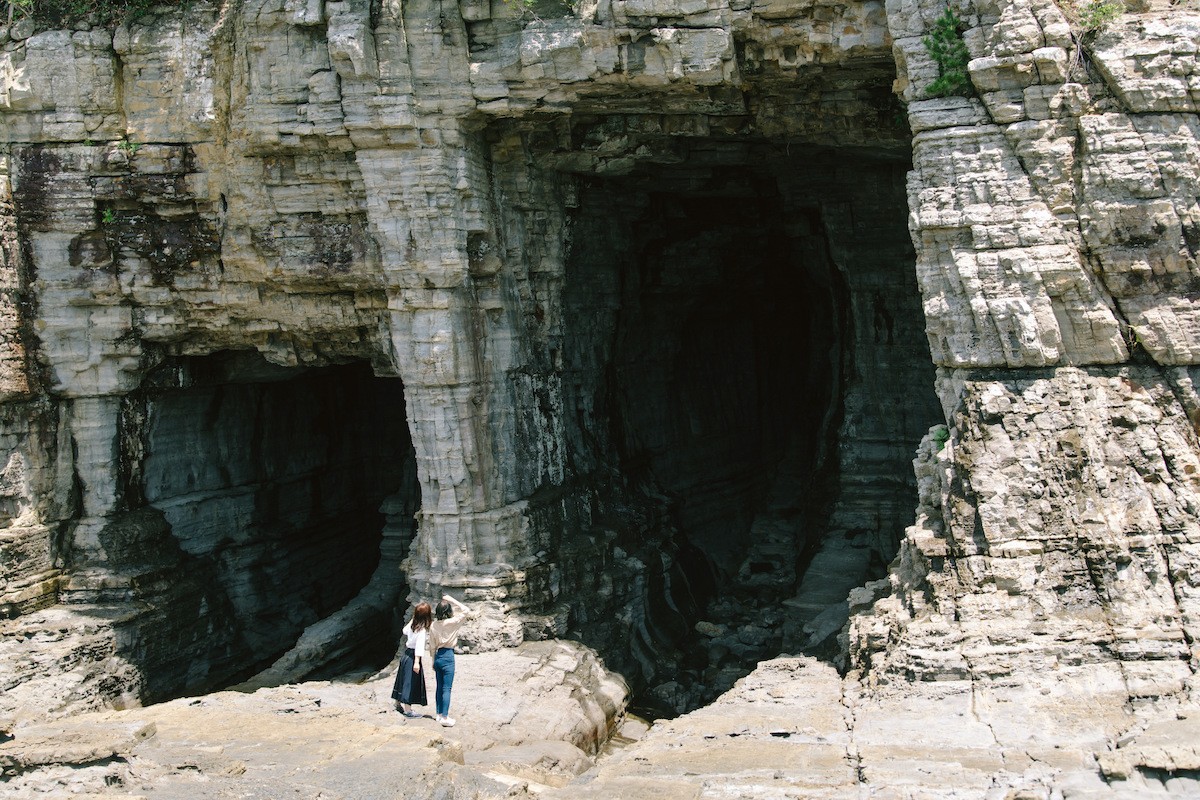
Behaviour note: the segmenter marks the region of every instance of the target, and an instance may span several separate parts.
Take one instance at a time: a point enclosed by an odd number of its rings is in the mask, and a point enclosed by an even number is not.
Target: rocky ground
[[[459,658],[453,728],[442,728],[430,717],[406,721],[389,701],[392,669],[356,680],[318,682],[181,699],[148,708],[88,714],[19,728],[0,747],[4,797],[203,798],[489,798],[541,796],[547,798],[973,798],[1069,800],[1200,796],[1200,708],[1180,699],[1135,705],[1123,701],[1119,675],[1047,673],[1023,685],[965,680],[878,685],[869,688],[814,659],[783,657],[766,662],[712,705],[646,729],[628,720],[614,747],[600,748],[611,721],[622,719],[626,689],[586,650],[568,642],[545,642]]]
[[[395,665],[371,677],[266,688],[248,694],[228,691],[131,710],[93,713],[18,727],[0,747],[3,797],[280,798],[454,798],[506,796],[527,784],[537,788],[564,783],[593,764],[593,756],[624,709],[627,690],[620,679],[604,671],[590,651],[573,644],[542,641],[499,652],[459,656],[452,713],[458,725],[447,729],[435,722],[431,705],[422,719],[405,719],[393,706],[390,694]]]
[[[545,794],[558,800],[651,797],[673,800],[708,798],[877,798],[881,799],[1110,800],[1155,797],[1199,797],[1200,709],[1175,703],[1131,709],[1114,697],[1105,699],[1102,676],[1048,672],[1025,686],[963,681],[906,683],[867,689],[854,679],[842,679],[829,665],[807,658],[782,657],[766,662],[713,704],[685,716],[657,724],[634,745],[617,752],[569,786]]]

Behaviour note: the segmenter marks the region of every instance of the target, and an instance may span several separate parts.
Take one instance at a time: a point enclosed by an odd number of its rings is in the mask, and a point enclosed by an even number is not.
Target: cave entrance
[[[178,358],[155,371],[126,406],[126,431],[139,440],[126,443],[125,451],[141,454],[127,480],[144,511],[164,518],[177,559],[174,599],[159,604],[154,635],[141,637],[140,663],[148,665],[149,699],[227,685],[259,673],[258,684],[332,676],[348,669],[382,667],[395,651],[395,606],[405,591],[399,566],[412,536],[419,497],[414,454],[406,419],[403,387],[399,379],[376,377],[365,362],[318,368],[288,368],[271,365],[254,352],[226,352],[204,357]]]
[[[643,625],[633,630],[635,658],[646,678],[645,700],[665,712],[686,710],[713,699],[762,659],[787,651],[835,657],[849,590],[884,575],[917,503],[911,460],[922,436],[941,420],[907,224],[908,149],[803,147],[738,133],[724,137],[662,136],[627,145],[625,163],[599,162],[601,170],[575,175],[569,185],[570,237],[564,280],[564,394],[580,428],[578,464],[602,465],[668,508],[672,557],[660,580],[649,579]],[[575,149],[601,153],[616,131],[647,130],[646,120],[574,121]],[[566,171],[580,160],[571,153],[558,159]]]

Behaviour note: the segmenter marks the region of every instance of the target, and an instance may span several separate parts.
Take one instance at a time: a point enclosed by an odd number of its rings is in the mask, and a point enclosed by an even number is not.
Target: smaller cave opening
[[[260,684],[331,676],[354,669],[375,669],[388,662],[396,649],[396,603],[406,590],[399,566],[413,535],[419,499],[414,453],[405,413],[404,389],[399,378],[377,377],[366,363],[291,369],[269,364],[256,353],[239,351],[172,359],[152,372],[122,408],[122,475],[132,520],[108,535],[107,549],[155,578],[143,580],[140,599],[151,608],[128,633],[128,646],[146,675],[149,701],[228,686],[253,678]]]

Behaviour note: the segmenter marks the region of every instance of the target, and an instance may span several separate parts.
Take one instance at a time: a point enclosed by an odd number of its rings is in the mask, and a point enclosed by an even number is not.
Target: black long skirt
[[[399,666],[391,696],[395,700],[401,703],[416,705],[427,705],[425,678],[423,670],[423,663],[418,671],[414,672],[415,651],[411,648],[405,650]]]

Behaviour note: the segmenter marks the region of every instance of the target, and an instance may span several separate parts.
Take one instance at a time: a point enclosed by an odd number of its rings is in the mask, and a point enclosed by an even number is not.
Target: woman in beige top
[[[437,606],[434,614],[435,618],[429,630],[429,646],[433,656],[433,664],[436,685],[435,700],[437,719],[441,725],[449,727],[455,725],[455,720],[448,716],[455,666],[455,648],[461,626],[471,615],[470,609],[464,604],[447,594]]]

